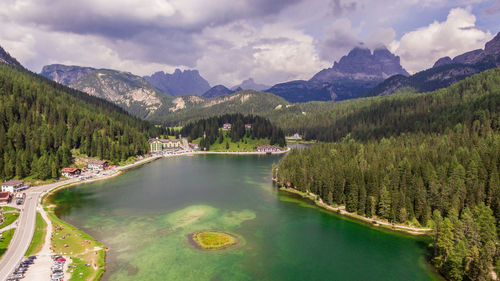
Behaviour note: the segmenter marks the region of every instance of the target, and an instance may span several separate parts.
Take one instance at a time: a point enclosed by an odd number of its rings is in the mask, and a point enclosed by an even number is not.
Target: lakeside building
[[[226,131],[231,130],[232,126],[232,124],[230,123],[224,123],[222,129]]]
[[[177,139],[164,139],[154,138],[156,139],[151,139],[149,140],[151,153],[167,152],[172,151],[176,151],[184,149],[182,147],[181,140]]]
[[[101,171],[106,169],[109,167],[109,163],[107,161],[103,160],[90,159],[88,163],[88,170],[99,171]]]
[[[1,184],[1,191],[4,192],[9,192],[11,193],[16,192],[29,188],[29,185],[24,182],[25,181],[17,180],[8,180],[10,181],[6,181]]]
[[[245,129],[248,130],[252,128],[252,124],[245,124]]]
[[[265,145],[257,147],[257,151],[260,152],[270,153],[275,152],[279,152],[283,150],[280,147],[272,145]]]
[[[81,169],[75,168],[63,168],[61,172],[61,175],[65,177],[75,177],[80,175],[81,173]]]
[[[4,202],[7,203],[11,201],[11,193],[9,192],[0,192],[0,202]]]
[[[295,133],[295,134],[291,136],[287,136],[286,139],[293,140],[300,140],[303,138],[297,133]]]

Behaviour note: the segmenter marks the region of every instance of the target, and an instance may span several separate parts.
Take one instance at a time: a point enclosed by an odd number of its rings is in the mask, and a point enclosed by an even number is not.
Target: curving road
[[[40,199],[40,195],[54,188],[71,183],[76,182],[77,178],[47,185],[33,187],[26,191],[26,198],[24,203],[21,207],[22,209],[19,217],[16,222],[16,230],[7,250],[2,257],[0,261],[0,280],[5,281],[14,270],[23,258],[31,242],[35,230],[36,218],[36,210]]]

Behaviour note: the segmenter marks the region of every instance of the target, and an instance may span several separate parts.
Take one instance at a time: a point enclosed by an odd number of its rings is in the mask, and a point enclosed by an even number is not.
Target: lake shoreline
[[[315,203],[313,204],[318,207],[336,214],[356,220],[377,228],[382,229],[408,234],[414,236],[430,236],[432,233],[432,229],[426,228],[416,228],[404,225],[394,224],[375,218],[370,218],[346,211],[344,206],[340,206],[336,207],[329,205],[325,203],[321,200],[316,200],[316,195],[312,193],[306,193],[298,190],[294,188],[279,187],[279,190],[301,196],[302,198],[307,199]],[[276,181],[274,178],[273,180],[275,183]]]

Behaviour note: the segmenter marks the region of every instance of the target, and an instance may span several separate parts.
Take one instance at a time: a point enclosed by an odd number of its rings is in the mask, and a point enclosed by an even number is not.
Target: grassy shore
[[[47,228],[47,224],[39,212],[37,212],[36,217],[35,231],[32,240],[28,249],[26,253],[25,252],[25,256],[29,256],[37,254],[42,248],[45,240],[46,232]]]
[[[428,228],[421,228],[405,225],[394,224],[387,221],[382,220],[378,218],[370,218],[346,211],[344,206],[332,206],[325,203],[314,194],[310,193],[306,193],[298,190],[294,188],[288,188],[280,187],[280,190],[298,195],[313,202],[317,206],[324,209],[335,213],[370,225],[376,227],[388,230],[406,233],[412,235],[420,236],[423,235],[429,235],[432,233],[432,229]]]
[[[14,234],[15,230],[15,228],[11,229],[10,229],[1,233],[2,235],[2,237],[0,239],[0,259],[6,251]]]
[[[47,212],[49,218],[52,222],[53,232],[51,239],[51,249],[54,253],[70,257],[70,270],[71,276],[70,280],[99,280],[105,271],[105,255],[106,257],[105,247],[97,240],[75,227],[59,219],[54,213],[55,206],[51,206],[43,209]],[[72,268],[73,265],[77,267]]]

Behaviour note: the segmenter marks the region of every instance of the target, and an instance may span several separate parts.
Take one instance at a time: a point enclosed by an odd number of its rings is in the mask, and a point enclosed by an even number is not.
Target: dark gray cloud
[[[358,7],[358,3],[353,1],[354,2],[348,2],[340,0],[331,0],[330,5],[331,11],[334,16],[341,16],[345,13],[355,11]]]

